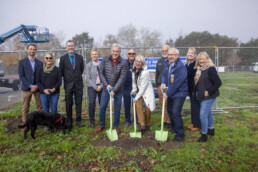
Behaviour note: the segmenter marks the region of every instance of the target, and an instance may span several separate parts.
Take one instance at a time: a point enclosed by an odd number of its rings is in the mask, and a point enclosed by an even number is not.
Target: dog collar
[[[62,115],[59,120],[58,118],[55,122],[56,123],[60,122],[62,125]]]

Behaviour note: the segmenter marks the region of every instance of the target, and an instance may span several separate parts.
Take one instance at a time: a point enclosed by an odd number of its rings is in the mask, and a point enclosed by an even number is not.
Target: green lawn
[[[258,147],[258,117],[258,108],[228,110],[221,113],[214,114],[215,137],[211,138],[205,143],[197,143],[196,141],[200,136],[200,132],[192,132],[185,130],[186,137],[184,143],[173,143],[172,141],[174,134],[169,133],[168,141],[164,143],[160,143],[154,140],[154,130],[160,130],[160,113],[152,113],[151,120],[151,128],[152,132],[144,135],[142,139],[130,139],[129,133],[133,131],[132,126],[127,129],[122,128],[124,120],[124,114],[121,115],[121,128],[122,132],[119,136],[119,140],[114,142],[110,142],[107,137],[105,132],[96,135],[93,129],[88,128],[89,124],[89,120],[82,120],[87,126],[83,128],[75,128],[64,136],[61,131],[44,133],[42,128],[38,129],[36,133],[36,140],[31,139],[29,134],[27,140],[23,140],[23,134],[17,129],[13,132],[7,131],[7,127],[13,119],[17,121],[17,116],[21,116],[21,102],[19,102],[16,107],[4,113],[0,114],[1,119],[0,124],[0,171],[103,171],[208,171],[257,171],[258,165],[258,159],[257,155]],[[230,74],[220,74],[223,84],[218,102],[218,107],[241,106],[250,106],[257,105],[257,79],[239,79],[225,80],[222,78],[235,77]],[[184,121],[184,126],[187,127],[190,123],[189,111],[183,111]],[[35,109],[35,103],[32,103],[32,110]],[[243,73],[243,77],[248,76]],[[257,76],[257,74],[251,74],[250,75]],[[107,117],[107,127],[109,126]]]

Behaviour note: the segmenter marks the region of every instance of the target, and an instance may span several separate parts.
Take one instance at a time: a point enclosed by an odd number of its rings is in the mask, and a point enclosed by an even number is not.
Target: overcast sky
[[[50,32],[64,31],[66,39],[71,39],[75,34],[79,34],[83,32],[89,32],[90,36],[94,37],[95,41],[103,41],[107,33],[117,34],[119,28],[131,23],[137,28],[145,27],[154,30],[159,30],[162,34],[162,43],[169,38],[175,39],[180,35],[186,35],[193,31],[201,32],[206,30],[213,34],[217,33],[231,37],[238,38],[240,42],[245,42],[249,41],[251,37],[258,38],[258,0],[0,0],[0,35],[21,24],[30,25],[35,25],[49,28]]]

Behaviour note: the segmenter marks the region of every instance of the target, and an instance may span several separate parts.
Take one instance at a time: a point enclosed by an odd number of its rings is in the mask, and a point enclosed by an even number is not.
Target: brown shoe
[[[199,131],[200,129],[201,128],[197,128],[193,127],[189,130],[194,131]]]
[[[117,128],[113,128],[115,129],[117,133],[120,133],[120,130]]]
[[[188,130],[192,130],[190,129],[194,127],[192,123],[191,125],[187,127]]]
[[[99,127],[96,131],[96,133],[98,133],[104,130],[106,128],[104,127]]]

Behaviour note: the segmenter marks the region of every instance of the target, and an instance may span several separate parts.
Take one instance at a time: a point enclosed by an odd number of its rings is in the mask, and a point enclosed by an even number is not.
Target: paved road
[[[8,107],[8,106],[17,102],[20,100],[22,100],[22,95],[21,91],[15,91],[15,92],[10,88],[8,88],[0,87],[0,110],[1,110]]]

